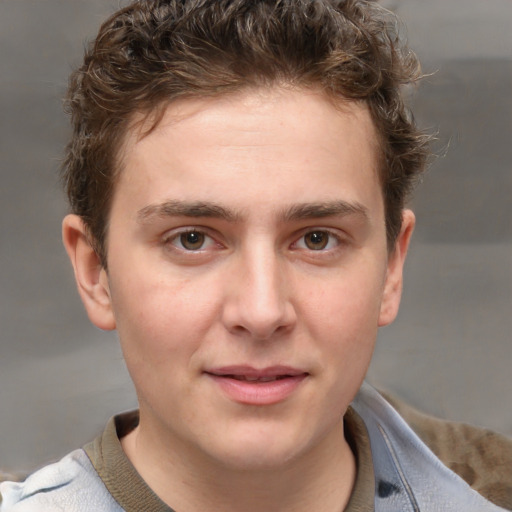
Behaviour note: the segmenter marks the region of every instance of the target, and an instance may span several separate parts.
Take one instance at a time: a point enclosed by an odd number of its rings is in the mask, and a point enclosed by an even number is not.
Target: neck
[[[172,508],[189,512],[211,512],[219,510],[226,512],[249,512],[265,510],[269,512],[302,512],[319,509],[325,512],[341,512],[348,502],[356,477],[355,459],[343,434],[343,425],[341,420],[339,426],[331,432],[317,445],[305,453],[276,467],[254,468],[230,467],[201,454],[191,453],[189,447],[184,448],[174,443],[167,443],[165,447],[157,446],[152,441],[160,436],[146,435],[140,426],[121,440],[123,449],[139,473],[160,499]]]

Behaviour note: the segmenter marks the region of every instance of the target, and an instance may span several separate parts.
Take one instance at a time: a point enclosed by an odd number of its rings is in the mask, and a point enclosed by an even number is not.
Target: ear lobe
[[[97,254],[90,243],[86,227],[82,220],[79,216],[71,214],[66,216],[63,221],[62,228],[63,243],[72,264],[79,293],[90,320],[94,325],[103,330],[112,330],[116,328],[112,307],[107,273],[103,267]]]
[[[415,218],[414,213],[407,209],[402,211],[402,226],[393,251],[389,256],[385,283],[379,318],[379,327],[387,325],[393,322],[397,315],[401,299],[403,280],[403,269],[410,241],[415,225]]]

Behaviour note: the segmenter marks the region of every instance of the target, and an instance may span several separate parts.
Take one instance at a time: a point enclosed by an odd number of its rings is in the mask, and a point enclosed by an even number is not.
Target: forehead
[[[167,106],[156,124],[154,117],[137,117],[126,137],[122,153],[120,175],[116,188],[131,184],[131,193],[144,201],[173,199],[177,195],[196,194],[189,200],[209,200],[214,196],[231,197],[232,202],[243,204],[243,197],[249,189],[262,194],[262,202],[278,204],[336,199],[341,186],[345,194],[366,189],[380,189],[378,171],[378,138],[368,109],[361,103],[349,102],[336,104],[318,91],[277,88],[246,90],[238,93],[211,98],[198,98],[176,101]],[[149,192],[149,183],[155,185]],[[347,198],[359,202],[359,198]]]
[[[365,102],[335,98],[316,88],[294,88],[290,86],[275,86],[253,88],[248,87],[234,93],[223,93],[213,96],[192,96],[157,105],[151,112],[136,113],[129,124],[125,138],[124,151],[128,151],[152,133],[170,126],[179,127],[192,123],[206,131],[212,123],[221,120],[226,128],[243,120],[248,136],[252,126],[260,128],[279,117],[281,123],[284,127],[288,121],[292,121],[293,136],[299,136],[302,130],[308,131],[307,138],[314,131],[318,132],[324,125],[325,121],[340,116],[351,118],[354,129],[360,128],[372,133],[369,142],[373,149],[378,150],[377,133],[368,108]],[[294,122],[301,121],[300,125]],[[198,137],[202,134],[197,132]]]

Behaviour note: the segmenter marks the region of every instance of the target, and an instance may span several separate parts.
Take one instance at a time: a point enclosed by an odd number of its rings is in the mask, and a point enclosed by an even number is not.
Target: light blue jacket
[[[364,384],[352,405],[363,420],[369,433],[376,483],[375,512],[497,512],[506,510],[491,503],[475,491],[463,480],[443,464],[419,438],[381,395],[368,385]],[[45,467],[32,475],[23,483],[5,482],[0,485],[1,501],[0,512],[124,512],[120,506],[109,493],[83,450],[76,450],[54,464]]]

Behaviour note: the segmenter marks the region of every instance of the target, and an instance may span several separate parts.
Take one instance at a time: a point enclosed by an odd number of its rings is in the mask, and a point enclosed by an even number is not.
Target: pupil
[[[194,232],[189,232],[181,235],[181,242],[184,248],[189,250],[198,249],[203,245],[204,241],[204,236],[202,233]]]
[[[321,244],[323,240],[324,237],[322,233],[312,233],[311,235],[311,239],[312,243],[317,244]]]
[[[319,250],[323,249],[327,246],[328,240],[328,236],[323,232],[313,232],[308,234],[306,238],[306,245],[311,249],[315,250]]]

